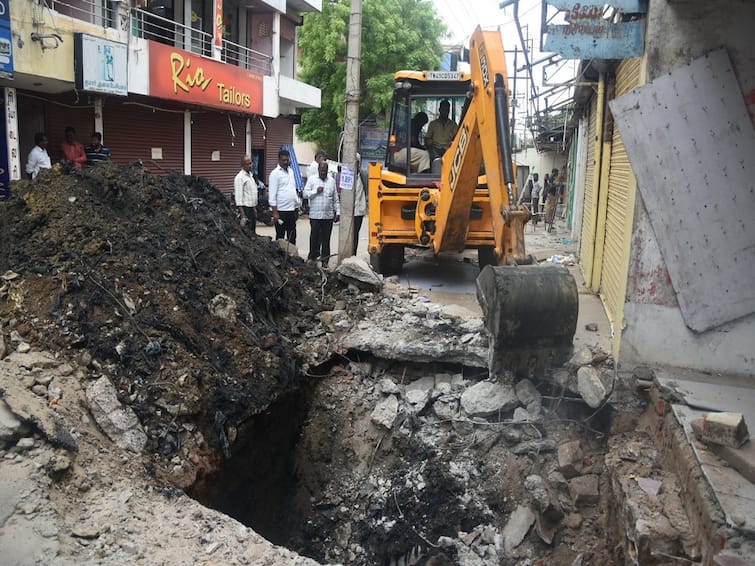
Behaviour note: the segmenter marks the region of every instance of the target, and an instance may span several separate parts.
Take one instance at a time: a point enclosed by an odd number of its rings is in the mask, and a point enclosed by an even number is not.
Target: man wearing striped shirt
[[[91,145],[87,146],[85,150],[87,160],[86,162],[89,167],[93,167],[103,161],[111,159],[111,150],[101,144],[102,136],[101,132],[94,132],[91,137]]]
[[[303,197],[309,199],[310,237],[310,250],[308,256],[308,261],[314,263],[319,259],[323,268],[327,267],[330,256],[330,241],[333,223],[340,220],[340,203],[335,181],[328,173],[328,162],[321,162],[318,167],[318,175],[309,177],[303,192]]]

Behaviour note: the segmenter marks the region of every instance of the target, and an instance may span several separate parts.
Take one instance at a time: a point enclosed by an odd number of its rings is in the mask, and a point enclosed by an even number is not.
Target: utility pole
[[[352,190],[341,189],[341,219],[339,231],[339,249],[338,258],[339,264],[346,258],[353,255],[353,239],[354,191],[357,187],[357,177],[359,173],[356,156],[357,150],[360,89],[360,63],[362,20],[362,0],[351,0],[347,57],[346,82],[346,103],[344,125],[343,164],[354,172],[353,185]]]

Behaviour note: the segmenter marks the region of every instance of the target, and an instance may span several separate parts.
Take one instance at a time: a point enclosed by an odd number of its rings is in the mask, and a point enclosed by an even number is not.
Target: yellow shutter
[[[621,329],[627,282],[629,258],[636,189],[636,183],[626,151],[617,124],[613,129],[607,197],[606,231],[601,274],[600,292],[603,297],[609,319],[617,330]],[[640,82],[640,58],[622,60],[617,69],[615,97],[619,97],[637,87]]]
[[[590,105],[588,127],[588,133],[587,158],[584,183],[584,196],[582,224],[580,242],[580,262],[583,273],[590,273],[592,269],[595,237],[594,228],[595,219],[593,211],[595,195],[593,189],[593,180],[597,168],[595,163],[596,157],[597,123],[597,95],[593,95]]]

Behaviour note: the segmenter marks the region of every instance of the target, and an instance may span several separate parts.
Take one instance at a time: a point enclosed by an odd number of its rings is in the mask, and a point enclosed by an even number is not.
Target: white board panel
[[[610,107],[624,141],[638,185],[675,290],[685,324],[694,331],[701,332],[755,312],[755,133],[745,106],[742,93],[725,50],[717,50],[610,102]]]

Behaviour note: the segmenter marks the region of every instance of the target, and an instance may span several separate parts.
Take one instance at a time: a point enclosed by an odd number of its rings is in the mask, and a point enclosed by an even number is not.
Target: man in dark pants
[[[335,181],[328,173],[328,162],[321,162],[318,167],[318,173],[315,177],[309,176],[302,195],[309,200],[310,236],[310,250],[308,256],[308,261],[314,263],[319,259],[323,268],[328,266],[330,255],[330,239],[334,222],[338,222],[340,217],[340,204]]]
[[[241,160],[241,169],[234,179],[234,199],[239,211],[242,226],[248,223],[250,227],[251,232],[256,233],[256,207],[258,203],[258,187],[251,172],[252,160],[249,155],[244,155]]]
[[[272,210],[272,214],[275,225],[276,239],[286,239],[292,244],[296,244],[297,194],[294,173],[290,166],[290,153],[282,148],[278,153],[278,167],[270,174],[268,187],[269,195],[269,204]]]

